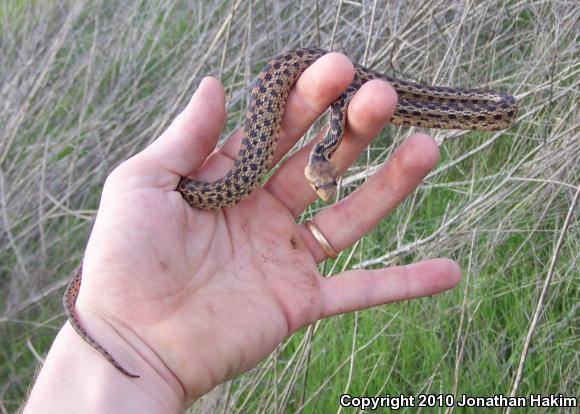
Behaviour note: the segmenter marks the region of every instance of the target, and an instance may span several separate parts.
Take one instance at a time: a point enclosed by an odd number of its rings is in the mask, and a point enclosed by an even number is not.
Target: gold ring
[[[304,223],[318,242],[326,254],[329,258],[336,259],[338,255],[332,247],[326,238],[317,226],[312,220],[306,220]]]

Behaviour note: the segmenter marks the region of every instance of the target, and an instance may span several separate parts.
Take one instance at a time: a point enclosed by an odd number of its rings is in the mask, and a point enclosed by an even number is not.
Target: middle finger
[[[347,120],[344,138],[332,159],[341,174],[351,165],[361,152],[381,130],[394,113],[397,101],[396,93],[390,84],[380,80],[374,80],[364,84],[352,99],[348,107]],[[296,218],[306,207],[316,200],[317,196],[304,176],[304,169],[307,165],[310,152],[325,132],[324,130],[317,138],[312,140],[295,154],[290,157],[268,181],[265,185],[266,189],[288,208]]]

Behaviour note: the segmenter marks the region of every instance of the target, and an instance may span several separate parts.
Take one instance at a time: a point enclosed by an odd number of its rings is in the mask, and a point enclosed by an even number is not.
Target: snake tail
[[[80,322],[75,310],[75,306],[80,289],[82,278],[82,265],[76,271],[72,279],[67,286],[63,299],[63,306],[68,319],[73,328],[81,338],[102,355],[118,370],[125,375],[132,378],[139,378],[139,375],[132,374],[122,367],[110,353],[86,331]]]

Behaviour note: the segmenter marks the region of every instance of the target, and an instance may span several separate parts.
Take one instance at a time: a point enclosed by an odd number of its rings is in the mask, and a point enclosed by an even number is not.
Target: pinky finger
[[[433,295],[451,289],[459,282],[461,275],[459,266],[453,261],[449,259],[433,259],[409,265],[393,267],[375,270],[359,270],[346,272],[334,277],[323,280],[321,285],[322,301],[322,318],[372,307],[387,303]]]

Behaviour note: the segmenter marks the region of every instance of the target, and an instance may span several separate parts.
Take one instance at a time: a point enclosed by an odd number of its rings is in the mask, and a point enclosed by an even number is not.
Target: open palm
[[[239,130],[219,149],[214,149],[225,117],[223,89],[217,80],[206,77],[188,105],[166,132],[145,150],[120,165],[107,179],[96,221],[85,256],[83,285],[76,308],[84,321],[99,319],[114,327],[122,341],[131,345],[118,351],[128,370],[138,372],[143,361],[173,374],[184,390],[189,402],[225,380],[256,365],[289,334],[321,318],[389,302],[432,294],[451,288],[459,279],[459,269],[452,260],[436,259],[408,266],[368,271],[352,271],[326,279],[317,272],[317,263],[327,258],[309,230],[295,220],[317,198],[302,174],[312,142],[288,159],[263,186],[235,207],[214,212],[192,209],[174,190],[181,176],[191,176],[206,182],[222,176],[233,164],[242,137]],[[408,139],[385,166],[348,198],[319,212],[313,219],[337,252],[355,243],[411,192],[438,160],[438,148],[428,136],[417,134]],[[280,160],[328,105],[349,85],[354,71],[346,56],[329,53],[303,73],[289,97],[274,163]],[[397,102],[393,89],[379,80],[365,84],[350,103],[346,138],[333,159],[343,171],[387,122]],[[127,349],[137,349],[140,359],[127,356]]]

